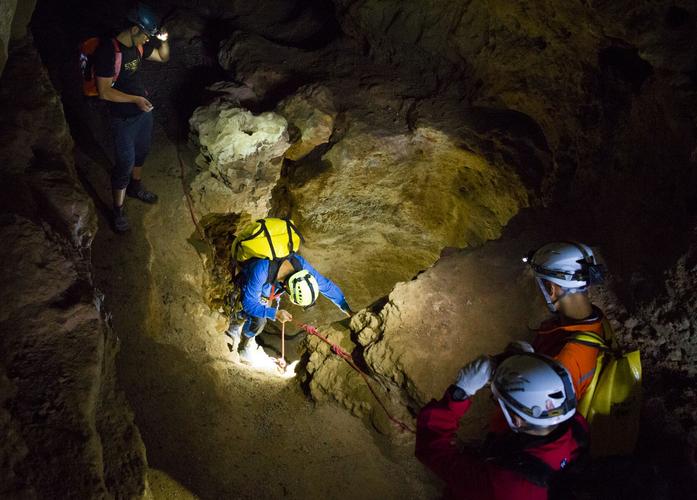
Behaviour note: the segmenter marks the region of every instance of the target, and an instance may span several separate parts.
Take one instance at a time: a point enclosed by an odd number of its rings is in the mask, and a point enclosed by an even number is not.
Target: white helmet
[[[286,286],[291,302],[297,305],[305,307],[311,306],[317,300],[319,288],[316,278],[307,270],[301,270],[291,275],[287,282]]]
[[[583,289],[591,285],[601,283],[603,279],[603,271],[602,266],[598,264],[591,248],[581,243],[569,242],[553,242],[545,245],[535,251],[525,260],[533,269],[536,277],[556,284],[566,290]]]
[[[545,427],[555,425],[570,419],[576,412],[576,400],[571,376],[563,366],[549,357],[533,353],[524,353],[508,357],[498,366],[494,374],[491,386],[492,393],[497,398],[511,429],[517,429],[512,420],[510,412],[514,413],[531,425]]]

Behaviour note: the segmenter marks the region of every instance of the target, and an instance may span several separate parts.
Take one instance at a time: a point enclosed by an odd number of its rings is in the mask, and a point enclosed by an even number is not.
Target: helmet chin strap
[[[548,308],[551,313],[557,312],[556,303],[567,294],[565,292],[555,300],[552,299],[547,290],[541,278],[535,276],[535,279],[542,293]]]
[[[554,301],[552,299],[543,283],[541,278],[535,277],[537,283],[545,299],[548,309],[553,313],[557,312],[556,304],[563,298],[567,295],[571,294],[584,292],[588,290],[588,286],[569,289],[568,288],[560,287],[562,293]]]

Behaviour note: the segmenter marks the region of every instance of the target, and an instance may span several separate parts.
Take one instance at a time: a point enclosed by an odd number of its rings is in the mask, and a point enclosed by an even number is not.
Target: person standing
[[[614,345],[614,336],[602,310],[592,304],[588,293],[591,286],[602,283],[604,270],[597,261],[591,248],[582,243],[568,242],[553,242],[544,245],[529,255],[525,260],[532,269],[538,286],[552,315],[540,325],[532,342],[533,351],[553,357],[570,372],[578,399],[582,398],[592,381],[596,370],[597,360],[600,353],[600,346],[576,342],[573,336],[585,332],[596,335],[609,346]]]
[[[140,69],[143,59],[163,63],[169,61],[170,53],[167,30],[159,27],[154,13],[148,5],[138,4],[129,12],[125,26],[113,40],[101,42],[94,54],[94,68],[99,98],[107,101],[116,159],[111,178],[113,202],[113,226],[116,232],[126,232],[130,227],[124,212],[124,204],[126,195],[150,204],[157,203],[157,196],[145,188],[142,181],[143,166],[151,146],[153,119],[153,104],[148,100]],[[154,40],[155,36],[160,41],[158,45]],[[120,65],[114,63],[120,58]]]

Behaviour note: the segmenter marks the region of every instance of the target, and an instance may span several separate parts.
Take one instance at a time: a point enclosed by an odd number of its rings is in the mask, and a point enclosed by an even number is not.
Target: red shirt
[[[447,392],[441,401],[433,400],[420,411],[417,421],[416,457],[446,482],[445,498],[472,499],[540,500],[547,499],[547,489],[532,483],[520,472],[502,467],[490,462],[485,462],[472,451],[460,451],[456,445],[455,436],[459,420],[467,411],[471,404],[470,400],[454,401]],[[563,434],[554,441],[525,449],[526,452],[545,462],[553,470],[559,470],[565,465],[575,459],[580,451],[580,444],[574,439],[570,425]],[[587,433],[587,425],[582,416],[575,416]],[[513,432],[507,428],[503,432]]]

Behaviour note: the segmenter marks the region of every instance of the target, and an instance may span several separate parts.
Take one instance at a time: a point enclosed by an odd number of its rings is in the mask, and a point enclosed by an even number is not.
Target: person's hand
[[[168,34],[167,30],[163,27],[164,28],[161,28],[156,36],[159,41],[164,42],[168,41]]]
[[[493,371],[491,362],[488,356],[482,356],[465,365],[459,372],[455,385],[464,391],[468,396],[472,396],[489,382]]]
[[[150,101],[144,97],[138,96],[134,102],[138,107],[141,111],[148,112],[152,111],[154,107]]]
[[[293,319],[292,315],[287,311],[282,309],[278,309],[276,313],[275,319],[283,323],[290,321]]]

